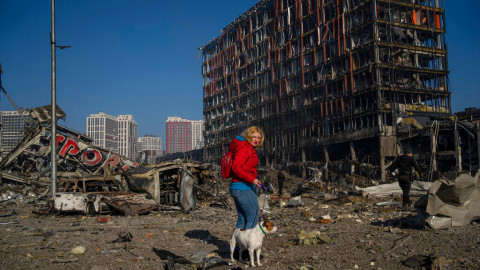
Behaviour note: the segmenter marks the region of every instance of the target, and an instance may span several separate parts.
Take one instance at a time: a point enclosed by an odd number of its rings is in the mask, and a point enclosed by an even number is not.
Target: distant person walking
[[[255,190],[255,186],[261,188],[261,183],[257,178],[257,169],[259,161],[255,148],[262,145],[264,140],[264,133],[259,127],[251,126],[240,135],[234,138],[230,146],[229,151],[233,153],[234,159],[232,167],[232,171],[233,175],[230,187],[230,193],[234,200],[238,216],[236,228],[243,229],[251,229],[257,225],[259,213],[259,206],[257,196]]]
[[[287,177],[285,170],[282,170],[278,172],[278,195],[281,196],[283,195],[283,189],[284,183]]]
[[[399,156],[392,165],[392,170],[398,169],[399,173],[398,174],[398,182],[403,191],[403,195],[402,206],[405,207],[412,205],[409,196],[410,191],[411,187],[412,175],[412,167],[421,175],[423,175],[420,168],[418,164],[414,159],[412,153],[410,149],[406,149],[403,155]]]

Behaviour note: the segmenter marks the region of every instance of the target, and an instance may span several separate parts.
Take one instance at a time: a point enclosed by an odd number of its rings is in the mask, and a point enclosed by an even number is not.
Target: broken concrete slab
[[[480,179],[479,181],[480,172],[474,177],[466,174],[462,174],[453,181],[445,179],[436,181],[432,184],[428,194],[420,198],[415,205],[416,210],[429,226],[435,229],[441,229],[450,228],[454,226],[462,226],[471,223],[472,221],[480,219]]]
[[[381,184],[383,185],[374,186],[363,188],[356,187],[356,191],[361,191],[371,196],[380,197],[385,197],[395,195],[401,195],[403,194],[402,190],[397,182],[391,182],[393,183]],[[413,181],[411,188],[410,195],[419,196],[423,195],[427,193],[432,183],[431,182]]]

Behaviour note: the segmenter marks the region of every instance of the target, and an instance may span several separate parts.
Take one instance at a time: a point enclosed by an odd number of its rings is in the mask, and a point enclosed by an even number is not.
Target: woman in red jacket
[[[233,153],[234,159],[232,166],[233,177],[230,187],[230,192],[234,200],[238,214],[238,218],[236,228],[245,229],[251,229],[258,223],[259,208],[257,196],[255,190],[255,186],[261,188],[261,183],[257,178],[257,169],[259,162],[255,147],[262,146],[264,139],[264,133],[259,127],[253,126],[247,129],[241,136],[238,136],[231,142],[229,150]]]

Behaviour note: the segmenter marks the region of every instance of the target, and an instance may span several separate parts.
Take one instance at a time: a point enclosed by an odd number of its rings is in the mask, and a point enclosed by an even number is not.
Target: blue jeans
[[[253,190],[230,190],[231,196],[233,197],[237,211],[238,217],[236,228],[245,229],[250,229],[255,227],[258,221],[259,211],[259,207],[258,200],[256,194]]]

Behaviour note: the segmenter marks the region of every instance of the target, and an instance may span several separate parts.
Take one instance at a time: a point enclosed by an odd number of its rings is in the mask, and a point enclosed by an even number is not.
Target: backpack
[[[232,167],[234,159],[233,153],[229,151],[221,158],[221,170],[222,176],[224,179],[232,177]]]

